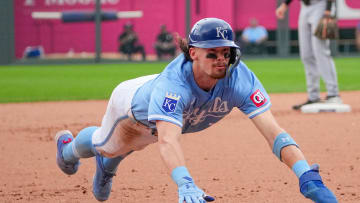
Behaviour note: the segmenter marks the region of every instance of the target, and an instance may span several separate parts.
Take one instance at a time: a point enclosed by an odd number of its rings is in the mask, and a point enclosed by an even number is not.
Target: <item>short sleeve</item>
[[[237,106],[240,110],[250,118],[253,118],[258,115],[270,109],[271,105],[270,98],[265,89],[259,80],[253,72],[249,70],[245,64],[241,63],[239,68],[237,72],[238,76],[237,84],[235,89],[235,93],[236,97],[239,102]]]
[[[158,83],[151,95],[150,100],[148,112],[148,121],[153,122],[157,120],[161,120],[173,123],[181,127],[183,126],[183,112],[186,102],[187,98],[185,93],[184,88],[173,85],[169,85],[169,83],[163,82]]]

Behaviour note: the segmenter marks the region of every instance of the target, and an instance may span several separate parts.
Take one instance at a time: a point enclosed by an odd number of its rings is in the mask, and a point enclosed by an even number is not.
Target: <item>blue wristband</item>
[[[282,161],[281,156],[281,152],[282,148],[283,148],[290,145],[294,145],[299,148],[295,141],[292,138],[288,133],[281,133],[275,138],[273,146],[273,153],[278,157],[280,161]]]
[[[174,181],[179,187],[184,184],[186,183],[193,182],[193,180],[188,171],[186,167],[182,166],[178,167],[177,167],[172,171],[171,176]]]
[[[296,162],[292,167],[293,172],[295,173],[298,178],[300,178],[301,175],[310,170],[310,166],[308,164],[306,160],[300,160]]]

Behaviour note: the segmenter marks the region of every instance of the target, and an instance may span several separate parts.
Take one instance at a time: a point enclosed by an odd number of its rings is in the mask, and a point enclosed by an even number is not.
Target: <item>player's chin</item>
[[[226,73],[226,69],[221,70],[215,71],[214,71],[212,75],[211,74],[212,78],[217,79],[221,79],[225,77]]]

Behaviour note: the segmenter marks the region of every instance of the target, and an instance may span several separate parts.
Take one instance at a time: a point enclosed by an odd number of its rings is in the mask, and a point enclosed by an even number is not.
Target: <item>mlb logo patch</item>
[[[167,92],[163,102],[162,107],[166,112],[175,112],[176,107],[177,103],[180,98],[180,96],[178,96],[175,94],[169,93]]]
[[[260,107],[261,106],[265,103],[266,103],[267,100],[264,96],[259,89],[255,91],[250,97],[250,98],[255,105],[256,107]]]

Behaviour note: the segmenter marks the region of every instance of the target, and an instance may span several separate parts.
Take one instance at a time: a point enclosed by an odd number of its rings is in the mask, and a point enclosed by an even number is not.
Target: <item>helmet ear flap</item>
[[[230,50],[230,56],[229,65],[231,64],[235,64],[240,58],[241,54],[240,49],[233,47],[231,47]]]

